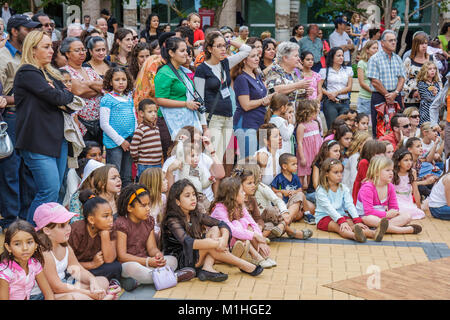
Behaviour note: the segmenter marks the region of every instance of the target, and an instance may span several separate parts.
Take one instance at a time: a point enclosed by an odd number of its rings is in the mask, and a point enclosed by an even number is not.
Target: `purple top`
[[[245,72],[244,72],[236,78],[234,82],[234,92],[235,90],[237,108],[235,112],[233,122],[234,126],[238,126],[240,128],[247,128],[258,129],[264,122],[264,118],[266,111],[266,107],[262,105],[249,111],[245,111],[240,105],[238,97],[242,95],[249,95],[250,100],[255,100],[263,98],[267,95],[267,90],[260,75],[256,75],[256,80]]]

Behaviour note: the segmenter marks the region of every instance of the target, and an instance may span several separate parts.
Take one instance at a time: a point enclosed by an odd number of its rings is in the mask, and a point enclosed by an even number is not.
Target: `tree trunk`
[[[294,28],[298,23],[299,16],[300,0],[290,0],[290,28]]]
[[[393,0],[387,0],[383,1],[385,5],[384,8],[384,15],[385,29],[390,29],[391,14],[392,8]]]
[[[405,0],[405,5],[404,24],[404,28],[401,39],[401,46],[400,50],[398,54],[400,57],[402,56],[406,48],[406,36],[408,32],[409,26],[409,12],[410,0]]]
[[[217,15],[217,18],[219,22],[219,26],[228,26],[234,29],[236,25],[236,17],[237,5],[236,0],[225,0],[223,3],[223,8],[220,14],[221,15]]]
[[[290,0],[276,0],[275,5],[275,39],[278,41],[288,41],[290,35],[289,31],[290,17]]]

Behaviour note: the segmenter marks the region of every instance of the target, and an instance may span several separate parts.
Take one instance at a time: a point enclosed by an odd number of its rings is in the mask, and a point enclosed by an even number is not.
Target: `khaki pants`
[[[229,144],[233,133],[233,117],[227,117],[223,116],[213,115],[210,122],[208,126],[210,133],[211,137],[211,141],[213,145],[216,152],[217,158],[222,161],[225,151]],[[207,119],[208,118],[209,114],[206,114]]]

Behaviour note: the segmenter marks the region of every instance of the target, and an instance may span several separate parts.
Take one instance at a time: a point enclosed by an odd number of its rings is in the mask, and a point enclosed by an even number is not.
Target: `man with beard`
[[[9,157],[0,160],[0,211],[4,219],[0,220],[0,225],[5,229],[18,218],[26,220],[28,208],[34,197],[35,188],[33,179],[29,170],[23,164],[15,150]],[[3,115],[3,119],[8,125],[7,133],[11,139],[13,144],[15,144],[16,109],[13,94],[13,85],[16,72],[20,65],[22,48],[24,40],[27,34],[35,28],[41,27],[41,23],[33,21],[27,16],[18,14],[11,17],[8,22],[7,28],[10,38],[6,43],[4,47],[0,49],[0,81],[3,85],[3,95],[7,101],[7,105],[5,109],[0,109],[0,111]]]

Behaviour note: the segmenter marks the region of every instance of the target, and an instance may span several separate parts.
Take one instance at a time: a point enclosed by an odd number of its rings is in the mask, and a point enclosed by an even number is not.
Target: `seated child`
[[[320,184],[315,193],[316,199],[316,217],[315,215],[318,230],[333,232],[337,233],[343,237],[348,239],[352,239],[358,242],[366,242],[367,237],[374,238],[377,242],[381,241],[388,226],[388,221],[384,218],[376,231],[370,230],[363,222],[359,216],[354,205],[348,188],[342,182],[342,173],[344,169],[343,165],[339,160],[327,158],[322,165],[320,173]]]
[[[255,155],[258,164],[261,168],[262,172],[262,182],[267,185],[271,184],[273,179],[276,175],[280,173],[280,166],[278,162],[279,158],[282,153],[281,146],[282,148],[282,140],[278,127],[271,123],[261,125],[258,131],[258,137],[263,137],[263,143],[265,146],[258,150]]]
[[[108,202],[104,199],[95,195],[91,190],[83,190],[80,195],[80,200],[83,204],[83,212],[84,220],[75,221],[71,226],[71,234],[69,239],[69,243],[73,250],[75,255],[82,266],[96,276],[104,276],[113,284],[117,285],[120,292],[119,280],[122,270],[121,264],[117,260],[115,233],[112,232],[113,224],[113,219],[112,210]]]
[[[271,184],[272,190],[281,197],[288,207],[295,205],[297,207],[294,214],[288,217],[288,224],[291,222],[300,220],[304,216],[305,223],[311,224],[315,224],[314,220],[314,216],[310,214],[310,211],[314,211],[314,205],[308,201],[302,191],[302,187],[299,179],[297,175],[297,159],[293,154],[285,153],[281,155],[279,160],[281,168],[281,173],[277,175]],[[304,209],[306,213],[302,213]]]
[[[230,178],[225,178],[220,182],[217,196],[215,201],[211,206],[211,217],[226,222],[230,229],[232,238],[229,246],[233,248],[232,252],[238,257],[263,268],[270,268],[276,265],[275,261],[269,258],[270,250],[262,233],[259,227],[248,212],[244,204],[245,199],[245,195],[239,178]],[[243,243],[250,240],[250,245],[247,250],[242,250]],[[237,244],[237,248],[233,247]]]
[[[437,183],[433,187],[431,193],[429,197],[429,208],[431,213],[434,218],[445,220],[450,220],[450,174],[448,173],[441,177]]]
[[[10,225],[5,233],[5,240],[3,246],[3,251],[0,257],[0,300],[38,300],[36,299],[54,300],[55,297],[46,277],[43,271],[42,264],[44,260],[42,254],[42,244],[33,226],[28,222],[24,220],[17,220]],[[32,289],[36,282],[42,292],[41,296],[31,295]]]

